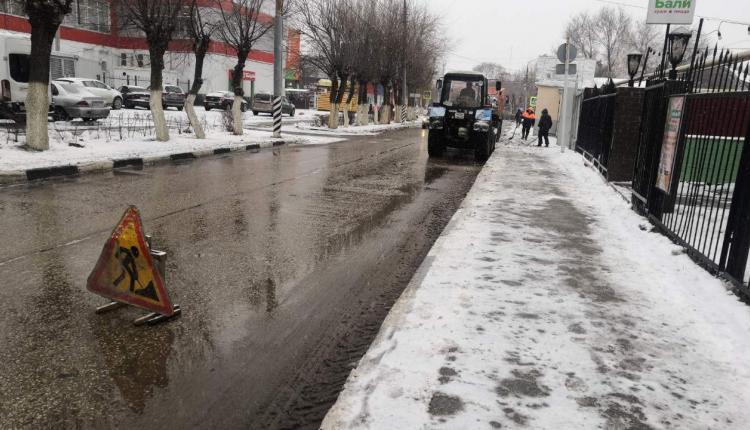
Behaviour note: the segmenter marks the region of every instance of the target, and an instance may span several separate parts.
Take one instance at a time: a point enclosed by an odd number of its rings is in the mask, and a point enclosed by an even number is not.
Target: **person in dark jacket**
[[[535,125],[536,117],[534,111],[531,107],[528,107],[526,111],[522,115],[522,139],[526,140],[528,138],[531,128]]]
[[[514,118],[517,125],[517,126],[521,124],[522,120],[522,112],[523,112],[521,108],[518,108],[515,114],[515,116]]]
[[[543,109],[542,112],[539,123],[538,143],[538,147],[542,147],[542,138],[544,138],[546,148],[549,147],[549,131],[553,125],[551,117],[548,113],[548,109]]]

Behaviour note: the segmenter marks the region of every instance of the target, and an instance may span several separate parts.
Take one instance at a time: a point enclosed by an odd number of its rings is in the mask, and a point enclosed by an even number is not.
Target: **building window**
[[[106,33],[110,33],[110,5],[108,0],[74,0],[71,13],[64,18],[63,25],[101,32]]]
[[[24,3],[20,0],[0,0],[0,12],[20,16],[25,16]]]
[[[125,53],[121,53],[120,56],[120,66],[125,67],[127,66],[127,54]]]
[[[63,21],[63,25],[71,27],[75,27],[105,33],[110,33],[110,0],[74,0],[72,3],[72,10],[70,14],[66,15]],[[24,2],[21,0],[0,0],[0,13],[5,13],[25,17]]]
[[[75,70],[75,60],[68,58],[63,57],[51,56],[50,59],[50,76],[52,80],[67,77],[73,77],[76,75]]]

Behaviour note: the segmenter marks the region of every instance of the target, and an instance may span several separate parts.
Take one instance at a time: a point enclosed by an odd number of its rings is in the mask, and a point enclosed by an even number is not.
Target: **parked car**
[[[103,98],[106,105],[112,107],[112,109],[117,110],[121,108],[123,104],[123,98],[120,92],[97,80],[85,78],[59,78],[58,81],[67,83],[72,85],[85,87],[86,90],[95,96]]]
[[[260,113],[264,113],[273,114],[273,95],[265,93],[257,93],[253,99],[253,107],[252,105],[253,112],[256,116]],[[288,101],[286,97],[282,97],[282,115],[286,113],[294,117],[296,109],[295,106]]]
[[[230,91],[219,91],[217,92],[207,94],[204,99],[204,107],[207,112],[213,109],[231,110],[235,95]],[[247,110],[248,104],[243,98],[241,106],[241,111],[244,112]]]
[[[103,98],[94,95],[81,86],[61,81],[53,81],[50,86],[54,108],[53,115],[54,119],[63,121],[77,118],[81,118],[85,121],[87,121],[109,117],[110,108],[106,106]]]
[[[162,104],[165,109],[172,107],[178,108],[176,110],[182,111],[185,103],[186,97],[184,93],[180,87],[167,85],[164,89],[162,96]]]
[[[117,89],[122,94],[123,100],[123,106],[126,108],[131,109],[135,107],[142,107],[149,109],[150,94],[148,90],[142,87],[125,85]]]

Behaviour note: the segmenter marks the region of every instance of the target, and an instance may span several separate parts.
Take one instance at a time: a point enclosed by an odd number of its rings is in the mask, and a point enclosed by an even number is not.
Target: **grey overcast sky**
[[[571,16],[583,10],[595,11],[608,4],[619,3],[637,6],[624,8],[635,18],[645,20],[648,0],[616,0],[612,1],[580,0],[418,0],[426,3],[437,13],[443,16],[447,34],[452,42],[451,52],[447,56],[447,69],[468,69],[483,61],[499,63],[509,69],[516,70],[523,69],[527,63],[541,54],[550,53],[552,49],[562,43],[562,33],[565,24]],[[697,27],[698,16],[728,19],[750,23],[750,0],[693,0],[696,4],[696,17],[694,23]],[[719,44],[727,48],[750,48],[750,36],[746,25],[725,24],[721,26],[722,40]],[[719,20],[707,20],[704,24],[704,33],[716,30],[719,25]]]

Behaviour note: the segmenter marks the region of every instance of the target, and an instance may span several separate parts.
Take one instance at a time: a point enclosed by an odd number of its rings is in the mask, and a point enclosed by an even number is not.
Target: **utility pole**
[[[408,102],[407,83],[406,81],[407,77],[406,67],[407,61],[406,57],[408,52],[407,45],[408,47],[407,14],[407,0],[404,0],[403,11],[403,32],[404,40],[403,61],[402,66],[403,70],[402,95],[401,122],[402,124],[406,122],[406,115]]]
[[[559,114],[558,127],[562,129],[557,143],[560,145],[561,153],[565,153],[565,148],[568,144],[569,134],[569,126],[570,124],[568,99],[569,95],[568,81],[569,71],[570,41],[567,37],[566,42],[564,68],[564,81],[562,101],[562,112]]]
[[[283,0],[276,0],[276,7],[274,29],[274,79],[273,124],[273,137],[277,138],[281,138],[282,112],[282,104],[281,102],[284,91],[283,60],[282,46],[283,44],[283,17],[282,13],[283,5]]]

